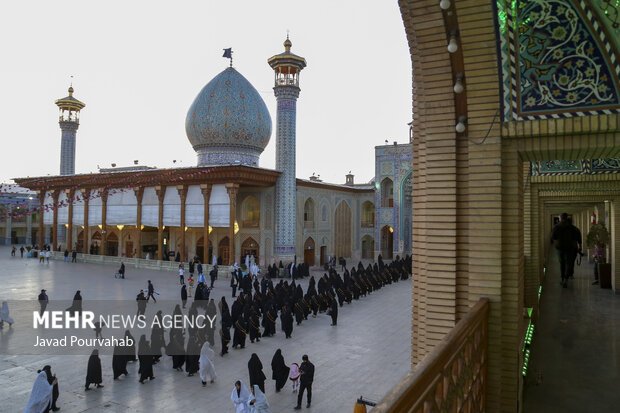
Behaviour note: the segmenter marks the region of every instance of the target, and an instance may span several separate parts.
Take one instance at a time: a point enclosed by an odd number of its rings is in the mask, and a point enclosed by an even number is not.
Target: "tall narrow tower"
[[[85,104],[73,97],[74,88],[71,85],[68,90],[70,96],[54,101],[59,108],[59,123],[61,130],[61,148],[60,171],[60,175],[71,175],[75,174],[75,159],[76,133],[79,126],[79,116],[80,110],[84,108]]]
[[[276,184],[276,207],[275,248],[274,255],[276,260],[286,262],[292,261],[295,256],[296,228],[296,177],[295,173],[296,157],[296,102],[300,92],[299,83],[299,73],[306,65],[305,59],[290,52],[292,44],[288,37],[284,43],[285,51],[268,59],[268,64],[274,69],[275,75],[274,93],[277,99],[276,142],[276,167],[281,173]]]

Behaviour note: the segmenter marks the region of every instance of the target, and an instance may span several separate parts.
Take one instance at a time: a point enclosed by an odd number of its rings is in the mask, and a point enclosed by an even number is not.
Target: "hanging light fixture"
[[[117,227],[119,231],[122,231],[124,227],[124,225],[119,225],[115,226]]]
[[[456,34],[454,33],[450,34],[449,43],[447,47],[448,52],[453,53],[455,53],[458,49],[458,44],[456,40]]]
[[[239,231],[239,226],[237,221],[235,219],[234,224],[234,234],[237,234]]]
[[[462,116],[461,115],[458,119],[458,122],[456,126],[455,127],[456,132],[461,133],[465,132],[466,128],[466,124],[465,126],[466,121],[466,117]]]
[[[453,88],[454,92],[454,93],[459,94],[463,92],[464,90],[463,79],[463,75],[460,73],[456,75],[456,81]]]
[[[210,235],[213,230],[212,226],[208,226],[208,232]]]
[[[450,0],[441,0],[439,4],[439,5],[442,10],[446,10],[450,8],[451,4]]]

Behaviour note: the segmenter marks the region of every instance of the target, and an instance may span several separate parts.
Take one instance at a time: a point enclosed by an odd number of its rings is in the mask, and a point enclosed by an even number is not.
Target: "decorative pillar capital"
[[[184,202],[186,198],[187,194],[187,186],[185,185],[178,185],[177,188],[177,190],[182,202]]]
[[[137,188],[133,188],[137,201],[138,204],[141,204],[142,202],[144,191],[144,187],[135,187]]]
[[[166,191],[167,186],[155,186],[155,190],[159,201],[161,203],[163,203]]]
[[[201,184],[200,186],[202,194],[205,199],[209,199],[211,194],[212,186],[211,184]]]
[[[102,203],[107,203],[107,200],[109,192],[107,188],[100,188],[99,191],[100,196],[102,201]]]
[[[239,188],[239,184],[231,183],[226,183],[225,186],[227,190],[231,203],[236,200]]]

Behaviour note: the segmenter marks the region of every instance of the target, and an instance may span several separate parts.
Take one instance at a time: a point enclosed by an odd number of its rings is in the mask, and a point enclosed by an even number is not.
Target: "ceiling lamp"
[[[450,0],[441,0],[439,4],[439,5],[442,10],[446,10],[450,8],[451,4]]]
[[[463,75],[461,74],[457,74],[456,79],[456,81],[453,88],[454,92],[454,93],[459,94],[463,92],[464,90],[463,79]]]
[[[447,50],[451,53],[455,53],[458,49],[458,45],[456,40],[456,36],[455,34],[451,34],[450,36],[449,43],[447,47]]]
[[[461,133],[465,132],[466,128],[465,122],[466,124],[466,119],[464,116],[460,116],[458,120],[458,122],[455,128],[456,130],[456,132]]]

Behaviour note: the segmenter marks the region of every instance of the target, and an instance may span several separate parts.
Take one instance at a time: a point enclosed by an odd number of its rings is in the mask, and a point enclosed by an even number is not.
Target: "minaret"
[[[274,93],[277,99],[276,142],[276,168],[281,174],[276,184],[276,207],[275,247],[274,254],[276,261],[291,262],[295,256],[296,228],[296,177],[295,173],[296,157],[296,102],[300,92],[299,83],[299,73],[306,65],[305,59],[290,52],[292,44],[288,37],[284,43],[285,51],[268,59],[269,65],[274,69],[275,75]]]
[[[71,175],[75,174],[75,159],[76,133],[79,126],[79,116],[80,110],[84,108],[85,104],[73,97],[74,88],[71,85],[68,90],[70,96],[54,101],[59,108],[60,112],[59,117],[59,123],[61,130],[61,148],[60,171],[60,175]]]

